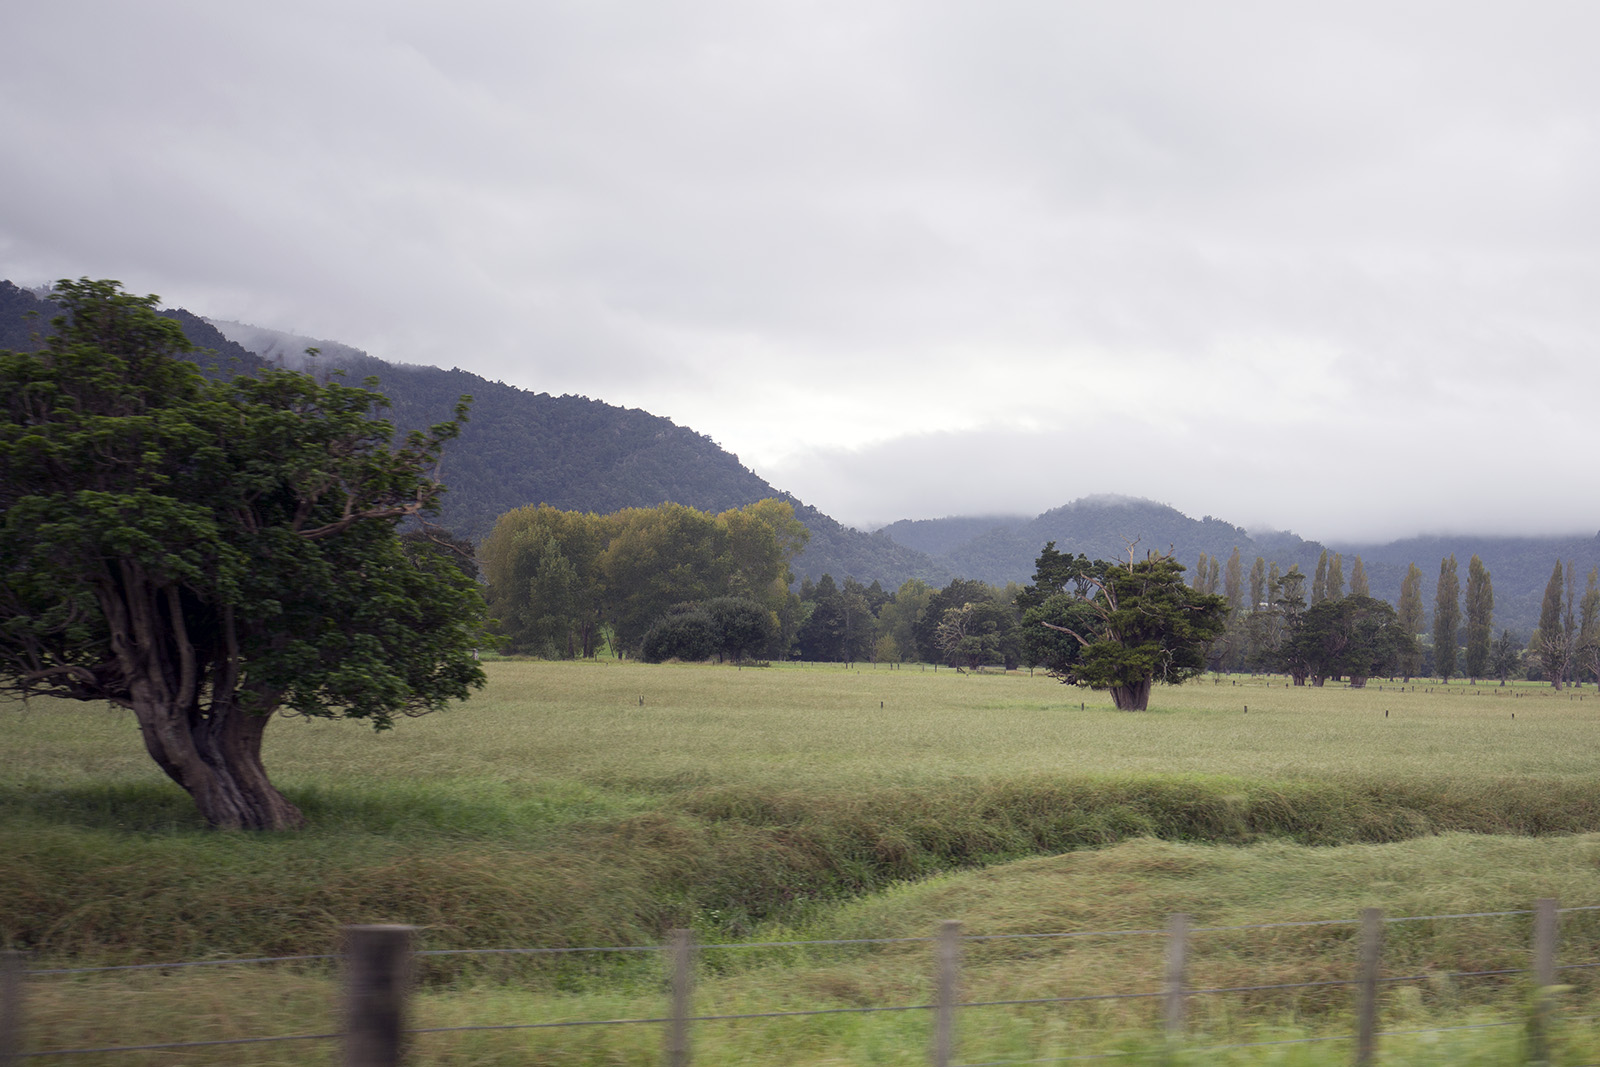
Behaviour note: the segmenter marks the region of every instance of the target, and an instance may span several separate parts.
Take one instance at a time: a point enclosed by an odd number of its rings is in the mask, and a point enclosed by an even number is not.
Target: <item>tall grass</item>
[[[763,923],[804,921],[815,909],[942,873],[1142,838],[1235,844],[1279,840],[1320,846],[1397,841],[1449,831],[1501,834],[1577,833],[1600,827],[1600,792],[1591,761],[1600,703],[1529,687],[1285,688],[1279,679],[1209,680],[1158,692],[1153,712],[1131,715],[1039,676],[827,667],[770,669],[508,662],[490,665],[491,689],[464,707],[374,735],[355,724],[290,719],[269,730],[268,765],[313,823],[303,834],[257,837],[206,833],[184,796],[146,761],[127,713],[49,702],[0,707],[7,756],[0,778],[0,831],[11,862],[0,907],[5,942],[53,955],[116,961],[322,951],[344,922],[395,921],[422,924],[438,947],[645,943],[675,924],[738,937]]]
[[[1393,844],[1320,848],[1272,842],[1242,848],[1145,840],[930,879],[826,910],[800,926],[768,926],[754,932],[760,938],[926,938],[940,919],[960,917],[969,936],[1158,930],[1175,909],[1195,915],[1189,981],[1193,989],[1346,980],[1355,970],[1355,925],[1240,928],[1316,918],[1354,919],[1361,906],[1380,905],[1390,917],[1523,909],[1540,895],[1575,903],[1595,886],[1600,836],[1520,838],[1447,835]],[[253,968],[37,978],[30,983],[30,1018],[55,1046],[320,1032],[337,1030],[337,980],[315,963],[304,969]],[[701,953],[693,1010],[702,1015],[926,1004],[931,996],[931,945],[921,941],[760,949],[706,946]],[[1519,1022],[1527,976],[1447,977],[1451,972],[1527,968],[1530,918],[1515,916],[1389,924],[1385,974],[1426,976],[1423,980],[1385,987],[1383,1028],[1408,1030],[1458,1024]],[[1133,936],[968,941],[963,952],[964,1000],[982,1002],[1159,990],[1164,938]],[[413,1024],[428,1027],[661,1017],[665,993],[661,960],[649,956],[613,980],[560,988],[526,973],[468,976],[420,991]],[[1162,1063],[1157,1000],[966,1008],[958,1019],[964,1063],[1126,1051],[1130,1063]],[[695,1063],[715,1065],[755,1062],[916,1064],[926,1062],[927,1013],[697,1023]],[[1194,1049],[1276,1040],[1349,1036],[1349,989],[1324,987],[1194,996],[1185,1046]],[[421,1062],[467,1064],[600,1064],[657,1062],[661,1036],[657,1025],[593,1029],[419,1036]],[[1520,1062],[1520,1030],[1513,1028],[1386,1039],[1386,1063]],[[1290,1062],[1279,1047],[1182,1056],[1180,1063],[1348,1063],[1349,1042],[1300,1047]],[[1562,921],[1562,963],[1600,963],[1600,915],[1570,912]],[[332,1056],[304,1045],[228,1049],[230,1063],[332,1063]],[[1589,971],[1575,971],[1562,1001],[1567,1015],[1580,1015],[1596,991]],[[1562,1029],[1576,1064],[1597,1051],[1590,1030],[1573,1020]],[[142,1062],[187,1062],[170,1052]]]

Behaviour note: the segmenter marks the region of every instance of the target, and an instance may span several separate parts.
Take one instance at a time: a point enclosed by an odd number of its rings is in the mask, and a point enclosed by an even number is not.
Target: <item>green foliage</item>
[[[1295,686],[1304,686],[1312,666],[1303,654],[1303,648],[1296,639],[1305,617],[1304,575],[1293,566],[1274,585],[1273,607],[1269,641],[1265,645],[1265,661],[1275,669],[1283,670],[1290,675]]]
[[[392,427],[374,416],[384,399],[367,390],[284,371],[211,382],[181,357],[189,345],[176,323],[153,312],[156,298],[123,294],[116,282],[86,280],[58,284],[56,299],[65,311],[43,351],[0,355],[0,686],[12,692],[109,701],[135,711],[148,753],[218,827],[274,828],[299,824],[300,815],[268,782],[258,756],[267,717],[280,705],[302,715],[364,719],[383,730],[398,716],[441,709],[483,683],[471,650],[479,643],[482,600],[461,568],[431,552],[406,552],[396,523],[431,509],[443,488],[429,477],[457,423],[411,433],[397,450],[388,447]]]
[[[1038,617],[1037,624],[1075,640],[1081,647],[1081,655],[1060,674],[1063,681],[1111,691],[1118,709],[1139,711],[1147,707],[1152,682],[1176,684],[1203,671],[1207,646],[1224,632],[1227,618],[1226,598],[1193,590],[1182,579],[1184,567],[1169,556],[1154,556],[1126,565],[1102,563],[1090,564],[1062,556],[1048,543],[1035,572],[1046,577],[1046,590],[1058,582],[1074,586],[1070,592],[1044,593],[1037,578],[1029,599],[1042,598],[1041,608],[1051,611],[1052,599],[1065,596],[1087,609],[1088,626],[1082,629]],[[1053,609],[1061,613],[1077,609],[1057,598]]]
[[[1410,563],[1402,583],[1397,614],[1400,627],[1415,637],[1424,632],[1425,620],[1422,592],[1423,573],[1415,563]],[[1420,672],[1421,662],[1421,646],[1414,646],[1415,651],[1402,654],[1400,668],[1403,677],[1408,680]]]
[[[853,578],[847,578],[841,587],[836,585],[831,575],[825,574],[815,585],[803,584],[800,596],[806,607],[808,614],[796,633],[796,651],[802,660],[829,662],[859,662],[873,659],[880,629],[876,614],[890,599],[876,583],[868,588]]]
[[[685,605],[680,608],[670,611],[655,623],[643,638],[640,653],[645,662],[657,663],[672,659],[691,662],[707,660],[719,653],[722,643],[722,632],[717,622],[706,610],[690,605]]]
[[[1494,644],[1491,659],[1491,669],[1494,677],[1498,678],[1503,686],[1513,677],[1520,677],[1522,670],[1521,658],[1522,644],[1509,630],[1503,630],[1501,636]]]
[[[1102,573],[1106,565],[1081,554],[1075,555],[1058,552],[1054,542],[1048,542],[1037,558],[1033,583],[1019,593],[1015,601],[1022,614],[1022,647],[1025,660],[1030,666],[1044,667],[1052,676],[1067,680],[1082,657],[1083,642],[1076,636],[1090,634],[1099,621],[1090,600],[1093,593],[1092,581]]]
[[[697,604],[681,604],[659,619],[643,637],[640,656],[648,662],[662,662],[666,660],[699,661],[715,657],[738,661],[752,658],[769,649],[776,635],[776,625],[771,612],[755,601],[740,597],[719,597]]]
[[[1491,576],[1478,555],[1474,554],[1470,559],[1466,595],[1466,640],[1465,673],[1472,680],[1489,676],[1491,667],[1491,653],[1494,599]]]
[[[1457,674],[1460,586],[1454,554],[1441,561],[1440,577],[1436,589],[1433,628],[1435,665],[1434,672],[1445,682]]]
[[[762,630],[776,644],[784,619],[793,619],[789,564],[805,543],[807,534],[787,502],[772,499],[713,515],[677,504],[625,509],[605,516],[540,506],[521,507],[502,516],[482,548],[491,609],[500,622],[512,650],[554,658],[595,657],[603,628],[610,628],[618,648],[639,651],[647,633],[680,604],[701,604],[727,596],[754,603],[769,616]]]
[[[945,662],[974,669],[987,665],[1008,665],[1008,659],[1014,664],[1017,651],[1015,637],[1017,626],[1016,614],[1010,607],[992,600],[983,600],[945,609],[935,633],[935,642]]]
[[[1600,568],[1592,568],[1587,577],[1586,590],[1580,605],[1580,620],[1575,657],[1580,670],[1579,677],[1586,676],[1600,684]]]
[[[1353,687],[1364,686],[1369,676],[1393,673],[1403,654],[1412,648],[1415,638],[1400,626],[1395,611],[1385,602],[1353,594],[1311,605],[1294,629],[1286,654],[1296,665],[1302,665],[1318,687],[1328,679],[1349,675]]]
[[[1543,674],[1557,691],[1563,689],[1566,675],[1572,659],[1574,633],[1571,623],[1572,609],[1569,602],[1563,618],[1564,588],[1572,580],[1561,560],[1557,559],[1544,594],[1537,637],[1537,652]]]

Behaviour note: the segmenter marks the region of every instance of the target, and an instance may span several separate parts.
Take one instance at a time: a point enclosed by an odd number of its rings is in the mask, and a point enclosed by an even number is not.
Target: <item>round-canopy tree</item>
[[[1145,560],[1123,564],[1093,562],[1056,553],[1051,542],[1038,562],[1040,577],[1048,574],[1057,592],[1047,596],[1026,615],[1040,626],[1068,636],[1080,647],[1077,659],[1062,657],[1062,665],[1051,672],[1067,682],[1110,691],[1118,710],[1146,710],[1153,682],[1177,684],[1204,671],[1206,648],[1226,630],[1227,598],[1193,591],[1183,580],[1184,567],[1170,556],[1150,554]]]
[[[471,650],[481,641],[482,601],[471,578],[435,552],[404,550],[396,524],[433,507],[443,487],[434,479],[441,447],[459,431],[448,421],[390,448],[392,426],[372,416],[388,403],[373,391],[285,371],[211,382],[179,355],[191,348],[178,325],[155,311],[156,298],[126,295],[114,281],[60,282],[55,297],[65,312],[41,352],[0,354],[0,691],[106,701],[133,710],[147,751],[216,828],[278,829],[300,825],[302,815],[269,781],[260,757],[264,728],[279,707],[307,715],[364,719],[383,730],[398,716],[440,709],[484,682]]]

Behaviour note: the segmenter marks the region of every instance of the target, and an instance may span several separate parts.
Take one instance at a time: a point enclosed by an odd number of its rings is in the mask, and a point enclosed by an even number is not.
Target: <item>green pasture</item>
[[[1517,910],[1546,895],[1570,905],[1600,904],[1600,698],[1530,686],[1285,687],[1281,678],[1207,678],[1155,693],[1149,713],[1117,713],[1105,698],[1037,676],[864,666],[658,666],[603,663],[492,662],[489,688],[466,705],[377,734],[356,724],[289,719],[268,731],[268,769],[313,823],[297,835],[213,834],[145,757],[128,713],[53,702],[0,705],[0,845],[5,851],[0,932],[39,961],[80,964],[327,953],[345,922],[413,922],[425,948],[657,944],[668,927],[690,926],[704,944],[696,1010],[721,1013],[927,1002],[928,943],[775,950],[715,948],[723,942],[927,936],[940,919],[961,919],[971,934],[1157,929],[1180,909],[1206,927],[1346,917],[1374,905],[1394,916]],[[334,976],[316,964],[41,978],[30,981],[30,1019],[54,1047],[217,1036],[309,1032],[333,1023]],[[417,1026],[660,1015],[660,960],[636,954],[514,961],[435,957],[422,966]],[[1527,916],[1394,925],[1391,965],[1435,978],[1387,991],[1384,1016],[1395,1028],[1507,1021],[1527,998],[1519,979],[1445,980],[1447,972],[1527,966]],[[980,942],[968,950],[966,999],[997,1000],[1156,988],[1160,938]],[[972,1062],[1123,1051],[1156,1057],[1153,1001],[977,1009],[963,1014],[963,1056]],[[696,1063],[776,1062],[762,1050],[779,1041],[793,1063],[924,1063],[927,1017],[911,1013],[702,1025]],[[1210,934],[1195,941],[1195,982],[1238,987],[1346,976],[1354,963],[1351,926]],[[659,1028],[481,1033],[419,1038],[424,1063],[653,1063],[659,1058]],[[1349,1019],[1344,993],[1261,994],[1195,999],[1189,1048],[1343,1034]],[[1513,1062],[1521,1052],[1516,1027],[1393,1039],[1390,1063]],[[1344,1063],[1348,1042],[1185,1054],[1187,1063]],[[1599,912],[1565,917],[1563,962],[1600,961]],[[231,1063],[333,1063],[311,1046],[241,1046]],[[1568,1063],[1596,1061],[1584,1024],[1567,1023]],[[1587,970],[1572,973],[1569,1018],[1594,996]],[[209,1062],[154,1053],[104,1062]]]

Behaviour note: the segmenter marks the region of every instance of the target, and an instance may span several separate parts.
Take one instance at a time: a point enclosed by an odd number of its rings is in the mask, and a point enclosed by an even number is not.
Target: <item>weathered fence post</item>
[[[1182,1037],[1185,1024],[1185,977],[1189,916],[1185,913],[1176,913],[1169,917],[1165,983],[1165,1029],[1169,1041],[1176,1041]]]
[[[412,975],[412,942],[415,926],[387,925],[357,925],[345,927],[345,1000],[344,1067],[397,1067],[401,1063],[408,994]]]
[[[668,964],[671,970],[670,980],[671,1004],[666,1038],[665,1057],[668,1067],[688,1067],[690,1060],[689,1019],[691,1012],[693,943],[691,931],[684,929],[673,929],[670,934]]]
[[[955,1041],[955,1029],[954,1014],[960,998],[959,976],[961,923],[955,920],[942,921],[936,940],[936,984],[935,1015],[931,1056],[932,1067],[949,1067],[954,1055]]]
[[[1535,1000],[1530,1018],[1530,1043],[1531,1059],[1537,1063],[1550,1063],[1550,1033],[1554,1007],[1552,987],[1556,984],[1557,902],[1556,898],[1541,898],[1535,902],[1533,937]]]
[[[1377,1024],[1377,997],[1384,929],[1381,909],[1367,908],[1362,911],[1359,969],[1357,984],[1357,1019],[1358,1027],[1355,1064],[1359,1067],[1370,1067],[1375,1057]]]
[[[21,1059],[23,1048],[22,1034],[23,1024],[23,952],[9,951],[0,952],[0,1067],[11,1067]]]

